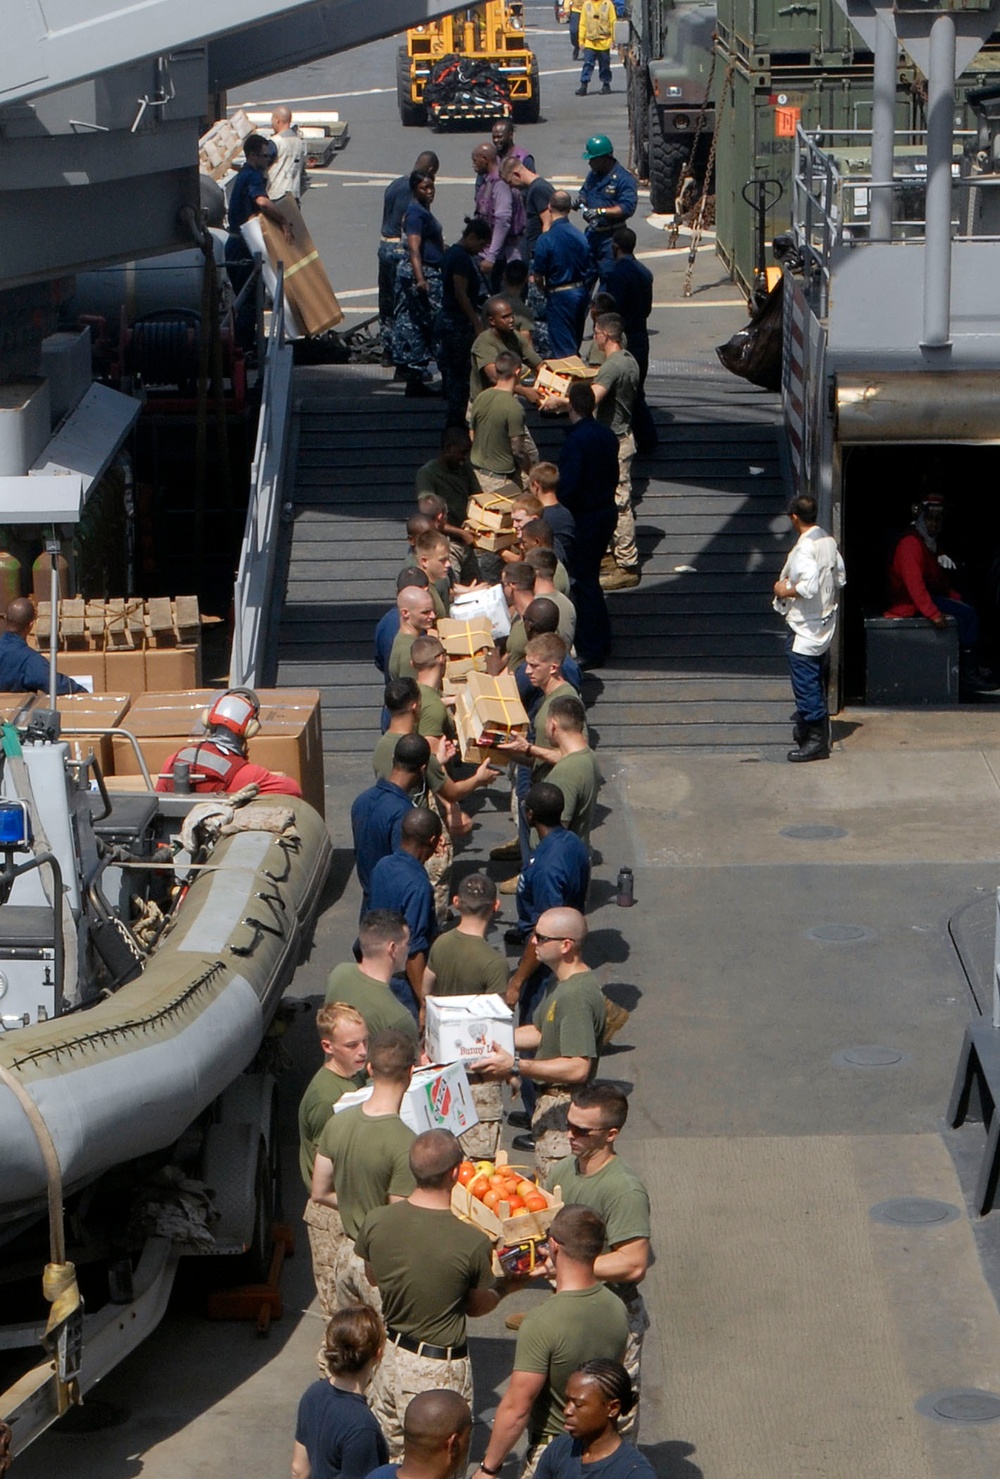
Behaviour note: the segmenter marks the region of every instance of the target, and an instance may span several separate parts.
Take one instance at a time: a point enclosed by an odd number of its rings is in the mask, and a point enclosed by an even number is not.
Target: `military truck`
[[[627,23],[626,57],[631,160],[638,175],[649,180],[651,207],[656,212],[672,212],[682,176],[695,147],[692,171],[699,184],[704,182],[714,128],[714,104],[707,96],[711,73],[717,5],[700,0],[634,0]]]
[[[511,115],[517,123],[536,123],[540,116],[540,88],[538,60],[526,42],[523,0],[483,0],[480,4],[464,6],[452,14],[409,29],[405,45],[399,49],[397,64],[397,102],[403,126],[443,125]],[[434,67],[445,58],[459,58],[488,64],[503,77],[509,96],[509,108],[498,112],[495,96],[468,88],[453,102],[428,108],[423,92]]]

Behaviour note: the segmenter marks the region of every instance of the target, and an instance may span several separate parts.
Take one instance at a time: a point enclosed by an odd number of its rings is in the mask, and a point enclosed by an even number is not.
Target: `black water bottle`
[[[616,902],[619,907],[631,907],[635,904],[634,887],[634,878],[632,870],[627,866],[622,866],[618,872]]]

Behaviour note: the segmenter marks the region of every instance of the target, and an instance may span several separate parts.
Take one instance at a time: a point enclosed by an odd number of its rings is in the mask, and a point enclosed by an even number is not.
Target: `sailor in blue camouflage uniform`
[[[550,229],[539,237],[532,261],[533,280],[546,292],[548,337],[551,351],[556,358],[578,355],[586,319],[587,305],[594,274],[591,252],[586,238],[570,221],[571,200],[567,192],[558,189],[550,198],[548,208],[551,220]]]
[[[381,339],[383,350],[383,363],[392,363],[391,344],[396,271],[406,249],[402,237],[403,220],[411,199],[410,175],[406,174],[390,182],[383,195],[383,211],[378,252],[378,301]],[[424,151],[418,157],[413,167],[414,171],[428,174],[435,178],[439,169],[439,158],[433,151]]]
[[[639,201],[636,178],[615,159],[611,140],[607,136],[597,135],[588,139],[582,157],[590,163],[590,169],[577,198],[586,226],[586,237],[598,269],[603,287],[605,276],[614,264],[612,237],[614,230],[623,224],[635,213]]]

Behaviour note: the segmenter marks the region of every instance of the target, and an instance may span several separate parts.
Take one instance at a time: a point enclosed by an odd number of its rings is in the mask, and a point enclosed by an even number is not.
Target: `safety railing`
[[[234,596],[235,617],[230,668],[231,684],[255,686],[262,682],[269,658],[268,641],[272,625],[269,621],[277,556],[283,477],[288,452],[293,351],[284,339],[284,297],[283,274],[279,265],[264,365],[262,396],[255,451],[251,472],[249,499]]]
[[[890,179],[878,180],[860,166],[871,150],[871,130],[839,130],[808,134],[800,126],[797,130],[792,184],[793,230],[816,311],[822,318],[827,310],[833,253],[840,246],[861,247],[869,245],[872,200],[876,191],[892,191],[893,202],[890,239],[892,245],[922,245],[925,238],[924,204],[927,181],[926,167],[920,156],[927,134],[921,131],[898,131],[894,137],[895,149],[904,156]],[[982,188],[994,190],[1000,186],[1000,175],[961,174],[957,157],[953,169],[953,241],[995,241],[999,237],[972,229],[974,193]],[[975,135],[956,132],[958,142]]]

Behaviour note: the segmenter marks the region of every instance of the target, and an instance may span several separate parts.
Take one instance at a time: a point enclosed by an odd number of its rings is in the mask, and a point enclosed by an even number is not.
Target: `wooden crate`
[[[558,1188],[552,1195],[539,1185],[536,1190],[546,1198],[546,1209],[535,1212],[527,1212],[511,1217],[506,1203],[498,1203],[498,1211],[494,1212],[470,1194],[465,1186],[457,1183],[452,1190],[452,1212],[461,1219],[471,1223],[486,1233],[498,1247],[544,1238],[553,1219],[563,1205]],[[534,1180],[533,1169],[508,1162],[507,1151],[499,1149],[495,1159],[496,1168],[507,1167],[520,1173],[525,1179]]]

